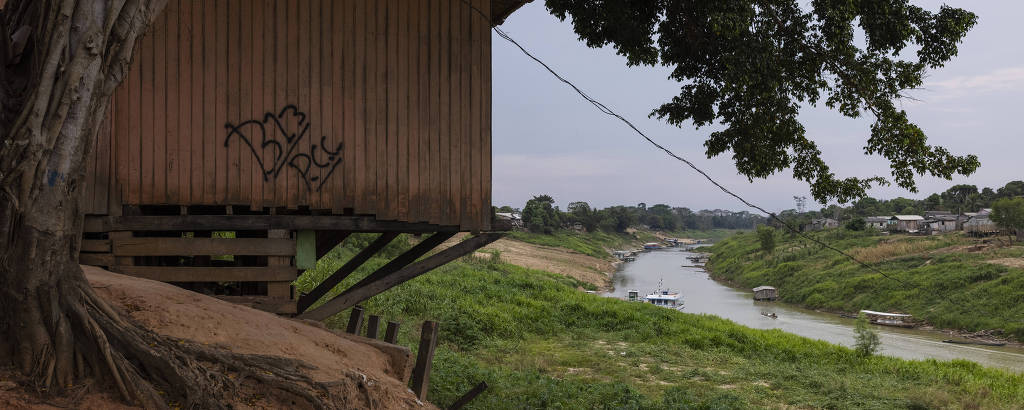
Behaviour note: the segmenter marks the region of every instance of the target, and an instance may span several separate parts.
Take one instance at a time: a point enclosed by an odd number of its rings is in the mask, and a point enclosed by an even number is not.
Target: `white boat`
[[[866,316],[871,324],[906,328],[911,328],[915,327],[912,315],[864,310],[859,311]]]
[[[682,298],[678,292],[671,292],[667,290],[661,290],[659,291],[645,296],[644,301],[658,306],[676,309],[681,309],[683,306]]]

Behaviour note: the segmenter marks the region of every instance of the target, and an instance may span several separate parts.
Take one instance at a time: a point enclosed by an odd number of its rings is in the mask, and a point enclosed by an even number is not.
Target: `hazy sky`
[[[617,120],[600,113],[505,40],[493,36],[493,204],[520,207],[534,194],[551,194],[562,208],[570,201],[583,200],[597,206],[639,203],[664,203],[697,209],[716,208],[743,210],[744,206],[716,189],[690,169],[657,150]],[[941,145],[958,154],[975,153],[983,165],[974,175],[949,181],[926,177],[918,178],[920,193],[914,194],[897,187],[877,188],[869,193],[876,198],[921,197],[959,183],[998,187],[1013,179],[1024,179],[1024,143],[1020,123],[1024,108],[1019,100],[1024,90],[1024,31],[1018,17],[1024,13],[1024,2],[996,0],[977,1],[949,0],[944,3],[972,10],[980,20],[961,45],[959,55],[945,67],[928,75],[924,89],[911,94],[922,102],[905,101],[903,106],[928,135],[930,144]],[[667,68],[630,67],[610,49],[590,49],[578,41],[568,22],[561,22],[546,12],[542,0],[537,0],[513,14],[501,28],[549,65],[593,96],[632,121],[655,140],[696,163],[729,188],[771,210],[794,208],[792,196],[809,195],[806,183],[792,179],[791,170],[752,183],[738,174],[728,154],[707,160],[702,144],[711,129],[677,128],[647,117],[651,110],[678,93],[679,84],[667,79]],[[800,114],[810,138],[818,143],[826,160],[839,176],[891,176],[887,161],[879,157],[862,155],[871,119],[852,120],[823,108],[811,108]],[[918,0],[914,2],[935,11],[942,1]]]

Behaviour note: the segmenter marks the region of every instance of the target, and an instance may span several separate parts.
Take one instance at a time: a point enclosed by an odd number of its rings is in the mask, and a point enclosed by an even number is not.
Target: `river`
[[[703,269],[683,266],[693,264],[684,257],[695,254],[679,249],[670,248],[665,250],[651,251],[639,255],[636,261],[624,264],[613,278],[614,289],[605,295],[624,298],[628,290],[635,289],[643,296],[658,289],[659,281],[663,282],[662,288],[680,292],[685,304],[684,312],[713,314],[752,328],[767,329],[775,328],[799,335],[851,347],[854,342],[854,319],[841,318],[837,315],[818,312],[778,302],[754,302],[751,291],[731,288],[711,279]],[[906,329],[872,325],[881,338],[881,354],[910,359],[934,358],[940,360],[965,359],[989,366],[1002,368],[1017,372],[1024,372],[1024,348],[976,346],[948,344],[940,340],[953,338],[937,331]],[[772,319],[761,315],[761,311],[777,313],[778,319]]]

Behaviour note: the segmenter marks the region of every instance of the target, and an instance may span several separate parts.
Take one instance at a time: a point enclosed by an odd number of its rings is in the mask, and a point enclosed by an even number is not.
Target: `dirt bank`
[[[611,284],[611,276],[617,268],[617,261],[598,258],[563,248],[543,246],[509,239],[500,239],[484,248],[476,254],[480,257],[490,257],[489,251],[498,251],[503,261],[514,265],[556,273],[594,284],[602,290],[608,289]],[[441,246],[450,246],[459,242],[467,234],[459,234]]]
[[[158,282],[116,274],[95,267],[83,266],[87,278],[99,295],[142,325],[162,335],[189,340],[239,353],[280,356],[300,360],[310,365],[307,374],[315,380],[332,383],[332,393],[351,402],[351,408],[435,408],[419,403],[403,381],[402,371],[396,369],[395,357],[355,339],[342,337],[313,325],[234,304]],[[85,408],[126,408],[105,394],[90,394],[81,399],[39,397],[13,379],[16,375],[8,369],[0,369],[0,408],[43,408],[62,407]],[[257,395],[253,397],[239,397],[234,408],[272,408],[289,407],[291,403],[276,402],[274,398]]]

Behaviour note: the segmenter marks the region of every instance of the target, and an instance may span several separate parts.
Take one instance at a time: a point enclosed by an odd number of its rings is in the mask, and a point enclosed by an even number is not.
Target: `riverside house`
[[[888,230],[892,232],[898,232],[917,233],[923,226],[924,217],[917,215],[895,215],[889,218]]]

